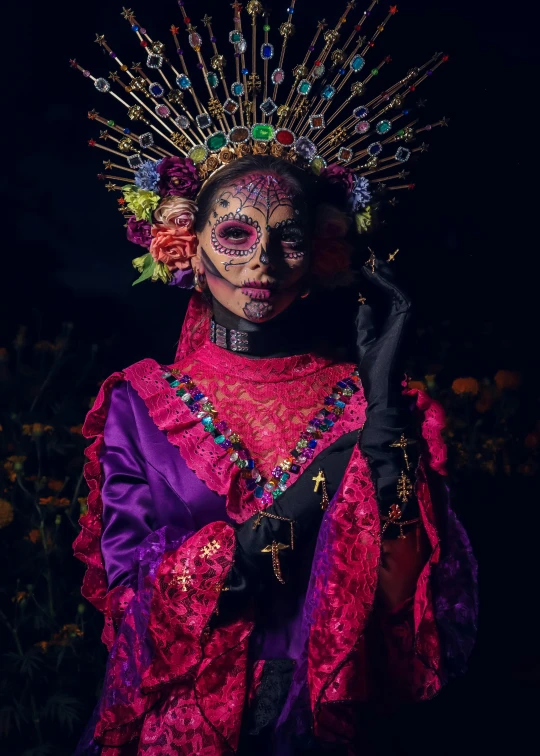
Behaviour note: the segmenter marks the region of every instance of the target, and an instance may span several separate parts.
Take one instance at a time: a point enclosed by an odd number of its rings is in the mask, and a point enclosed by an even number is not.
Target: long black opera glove
[[[358,441],[358,430],[342,435],[329,447],[320,453],[295,482],[271,505],[263,511],[280,519],[256,515],[236,527],[237,543],[234,564],[219,602],[219,620],[233,616],[243,607],[250,598],[263,592],[268,583],[277,584],[272,562],[272,554],[267,550],[273,541],[288,547],[279,551],[280,566],[284,579],[288,581],[297,564],[305,562],[313,551],[324,511],[322,507],[322,487],[316,492],[314,478],[322,468],[326,481],[326,490],[330,501],[338,489],[355,446]],[[294,521],[293,542],[291,549],[291,527],[290,520]]]
[[[403,436],[410,441],[415,441],[412,410],[409,399],[403,396],[401,383],[404,373],[402,360],[411,307],[410,302],[396,284],[388,264],[375,259],[373,273],[371,267],[371,261],[361,270],[370,286],[366,295],[369,302],[360,307],[357,319],[357,340],[360,378],[365,392],[367,403],[366,421],[360,439],[360,447],[368,459],[375,486],[381,515],[388,516],[391,505],[398,503],[401,509],[403,522],[418,517],[418,504],[413,494],[406,503],[397,499],[398,480],[403,470],[412,483],[418,459],[418,443],[411,443],[406,448],[406,457],[401,448],[391,446]],[[396,537],[400,532],[398,526],[392,526],[385,531],[385,537]],[[376,315],[380,312],[385,314],[383,322],[376,325]],[[409,463],[408,470],[405,463],[406,458]]]

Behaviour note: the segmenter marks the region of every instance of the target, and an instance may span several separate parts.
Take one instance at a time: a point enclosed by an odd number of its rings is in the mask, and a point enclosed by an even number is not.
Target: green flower
[[[160,197],[152,191],[138,188],[133,185],[127,185],[123,187],[123,194],[127,205],[135,216],[137,220],[145,220],[151,223],[153,211],[157,208],[160,201]]]

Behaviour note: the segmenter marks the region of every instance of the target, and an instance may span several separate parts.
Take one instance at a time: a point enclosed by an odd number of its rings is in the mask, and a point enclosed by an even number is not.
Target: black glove
[[[381,515],[388,516],[390,508],[394,503],[399,503],[404,521],[418,516],[417,502],[412,495],[408,502],[398,501],[397,490],[399,475],[406,469],[404,452],[401,448],[390,446],[403,436],[407,439],[414,441],[412,409],[409,398],[403,396],[401,383],[404,373],[402,360],[407,328],[411,317],[409,300],[396,284],[388,264],[375,259],[373,273],[370,260],[363,269],[362,274],[370,285],[366,293],[368,302],[360,307],[357,319],[357,340],[360,377],[368,404],[365,423],[360,440],[360,448],[367,456],[374,481]],[[408,478],[412,480],[418,457],[418,444],[411,444],[406,447],[409,468],[406,472]],[[387,536],[394,537],[399,534],[399,529],[394,526],[386,531]],[[375,315],[380,312],[384,317],[383,322],[376,325]]]

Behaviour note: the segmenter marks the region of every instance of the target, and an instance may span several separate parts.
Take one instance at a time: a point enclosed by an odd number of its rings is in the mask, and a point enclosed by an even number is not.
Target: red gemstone
[[[357,25],[354,27],[355,31],[359,31],[361,30],[361,26],[359,25]]]
[[[294,134],[290,131],[286,129],[282,129],[277,131],[275,139],[278,143],[284,146],[289,146],[293,144],[295,139]]]
[[[148,42],[146,40],[142,40],[140,44],[142,45],[140,46],[146,47],[148,46]]]
[[[416,89],[417,88],[413,85],[411,85],[410,90],[411,91],[415,91]]]
[[[185,25],[190,24],[190,19],[189,17],[185,17],[184,20]]]
[[[442,57],[442,61],[444,62],[448,61],[449,57],[450,56],[446,54]]]
[[[321,64],[320,60],[316,60],[318,61],[315,61],[315,66],[320,66]]]
[[[372,41],[370,41],[369,44],[370,47],[374,47],[375,45],[376,44]]]
[[[411,184],[409,184],[408,187],[409,190],[413,190],[415,188],[415,184],[413,183]]]

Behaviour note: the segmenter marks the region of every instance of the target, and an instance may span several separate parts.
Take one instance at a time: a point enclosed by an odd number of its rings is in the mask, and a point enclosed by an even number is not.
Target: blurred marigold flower
[[[4,499],[0,499],[0,528],[6,527],[12,523],[14,518],[14,512],[12,504],[8,501]]]
[[[34,644],[36,647],[40,648],[43,653],[46,653],[50,645],[50,643],[46,641],[41,641]]]
[[[505,370],[499,370],[494,377],[495,385],[501,390],[515,390],[520,387],[522,378],[520,372]]]
[[[77,499],[80,506],[80,515],[82,515],[87,514],[88,510],[87,499],[87,497],[81,497]]]
[[[50,353],[56,351],[56,346],[51,341],[42,340],[35,343],[33,348],[36,352],[45,353]]]
[[[415,389],[423,391],[427,391],[427,386],[425,382],[421,381],[412,380],[408,382],[408,388],[411,389]]]
[[[52,496],[48,497],[43,497],[39,499],[39,503],[43,506],[50,505],[57,507],[61,507],[63,508],[69,506],[71,500],[67,498],[59,498]]]
[[[54,431],[53,426],[48,425],[44,425],[41,423],[34,423],[32,424],[26,424],[22,426],[23,435],[30,435],[34,437],[40,437],[45,433]]]
[[[457,395],[465,395],[463,394],[477,395],[479,391],[479,384],[476,379],[471,377],[465,378],[458,378],[453,381],[452,386],[452,391]]]
[[[25,536],[25,539],[30,541],[35,544],[38,543],[41,539],[41,534],[39,529],[35,528],[31,530],[30,530],[27,536]]]
[[[23,465],[26,460],[26,456],[9,456],[3,465],[5,470],[8,477],[11,482],[15,482],[17,478],[17,473],[23,471]]]
[[[17,603],[21,603],[25,601],[28,597],[28,593],[24,591],[18,591],[12,599],[12,602]]]
[[[76,624],[71,623],[63,626],[59,632],[54,634],[51,643],[56,645],[60,645],[64,646],[69,644],[73,639],[83,637],[84,633]]]
[[[70,427],[70,433],[74,434],[75,435],[82,435],[82,429],[83,425],[82,424],[78,424],[78,425]]]
[[[53,479],[49,479],[47,482],[47,487],[51,490],[57,492],[61,490],[64,486],[64,481],[60,480]]]

